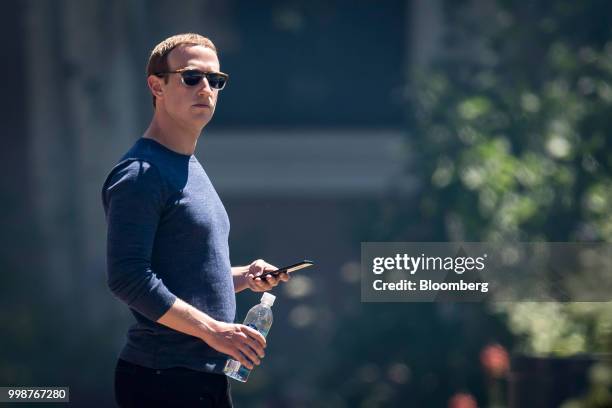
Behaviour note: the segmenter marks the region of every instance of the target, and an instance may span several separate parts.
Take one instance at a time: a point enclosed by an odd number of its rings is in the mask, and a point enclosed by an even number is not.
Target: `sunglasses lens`
[[[209,74],[208,76],[207,74],[207,79],[211,88],[218,89],[223,89],[226,83],[226,77],[222,75],[218,74]]]
[[[203,76],[203,74],[199,72],[195,71],[186,71],[182,73],[182,78],[185,85],[190,86],[194,86],[198,84],[201,80]]]
[[[190,70],[182,72],[182,79],[184,84],[188,86],[197,86],[205,75],[211,88],[220,90],[223,89],[226,83],[227,77],[224,75],[216,73],[204,73],[200,71],[196,70]]]

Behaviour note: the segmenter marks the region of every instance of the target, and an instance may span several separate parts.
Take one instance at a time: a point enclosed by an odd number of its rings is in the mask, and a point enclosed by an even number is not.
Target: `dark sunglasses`
[[[174,71],[157,73],[156,76],[163,76],[167,74],[172,74],[177,73],[181,75],[181,80],[184,85],[191,87],[198,85],[205,76],[211,88],[221,90],[225,87],[229,76],[227,74],[220,72],[205,72],[195,69],[181,69]]]

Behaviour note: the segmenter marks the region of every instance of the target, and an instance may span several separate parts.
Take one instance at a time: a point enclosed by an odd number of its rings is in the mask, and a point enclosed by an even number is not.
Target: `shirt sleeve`
[[[153,321],[157,321],[172,305],[176,298],[152,269],[151,259],[155,235],[165,202],[164,184],[158,170],[148,162],[135,160],[117,166],[109,176],[103,188],[102,195],[108,227],[107,238],[107,281],[109,288],[115,296],[132,308]]]

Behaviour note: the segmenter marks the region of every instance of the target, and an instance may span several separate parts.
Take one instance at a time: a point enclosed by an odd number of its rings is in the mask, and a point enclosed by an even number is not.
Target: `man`
[[[122,407],[143,406],[205,406],[224,407],[232,405],[227,378],[222,371],[229,356],[250,368],[259,364],[264,355],[265,339],[255,329],[235,323],[235,293],[248,288],[254,291],[266,291],[289,278],[286,273],[277,278],[257,276],[277,268],[259,259],[244,267],[231,267],[228,246],[229,222],[225,209],[207,175],[194,154],[198,137],[214,114],[220,90],[225,86],[228,75],[221,73],[215,46],[209,39],[196,34],[183,34],[167,38],[153,49],[147,67],[147,84],[153,96],[154,116],[148,129],[112,170],[104,183],[102,197],[108,225],[107,254],[109,288],[117,297],[128,305],[137,321],[129,330],[126,344],[120,355],[115,374],[115,391],[117,403]]]

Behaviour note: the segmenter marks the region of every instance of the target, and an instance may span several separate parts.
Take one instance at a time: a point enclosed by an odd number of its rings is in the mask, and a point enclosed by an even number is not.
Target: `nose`
[[[206,76],[203,76],[201,82],[201,84],[199,86],[198,94],[211,94],[213,93],[213,89],[211,88]]]

